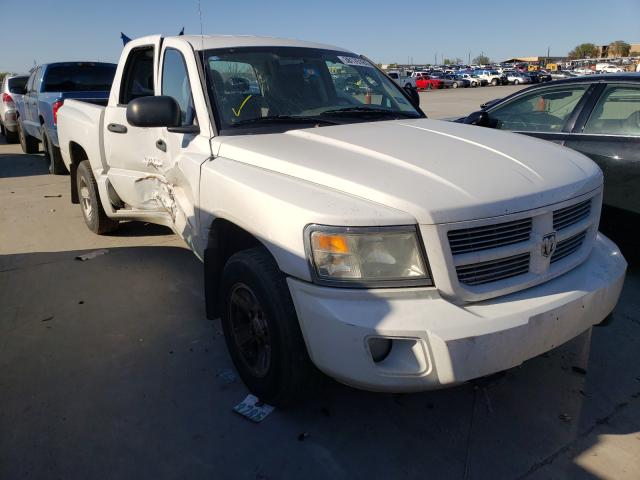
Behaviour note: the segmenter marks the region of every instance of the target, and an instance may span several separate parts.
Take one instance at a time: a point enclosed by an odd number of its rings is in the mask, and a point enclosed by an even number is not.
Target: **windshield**
[[[216,109],[217,116],[223,130],[229,133],[242,127],[261,128],[273,127],[273,123],[295,123],[306,129],[310,123],[325,125],[359,121],[389,120],[394,118],[423,117],[422,113],[415,109],[397,85],[366,60],[349,53],[309,48],[287,47],[244,47],[238,48],[208,50],[203,53],[208,79],[208,92]]]
[[[43,81],[44,85],[43,92],[49,92],[97,91],[109,91],[115,74],[116,64],[82,63],[70,63],[68,64],[52,65],[47,70]]]

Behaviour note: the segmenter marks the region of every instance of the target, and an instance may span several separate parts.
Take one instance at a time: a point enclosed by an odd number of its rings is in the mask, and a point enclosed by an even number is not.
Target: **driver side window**
[[[538,90],[515,99],[505,105],[489,111],[491,121],[495,123],[495,128],[518,131],[553,132],[561,132],[567,120],[584,94],[589,85],[577,85],[550,89]]]

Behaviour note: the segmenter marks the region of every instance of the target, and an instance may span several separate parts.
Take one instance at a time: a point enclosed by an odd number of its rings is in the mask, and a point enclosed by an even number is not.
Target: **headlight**
[[[428,286],[433,285],[415,226],[383,227],[330,227],[310,224],[305,230],[307,253],[315,280],[319,283],[359,287],[410,286]]]

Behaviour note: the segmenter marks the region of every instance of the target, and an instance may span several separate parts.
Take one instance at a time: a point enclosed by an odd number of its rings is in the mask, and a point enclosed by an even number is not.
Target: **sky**
[[[340,46],[365,55],[379,63],[434,63],[434,59],[459,57],[465,61],[483,52],[495,61],[521,56],[546,55],[548,47],[552,56],[562,56],[579,43],[606,44],[618,39],[640,44],[640,0],[541,0],[509,2],[481,0],[420,1],[358,0],[285,1],[275,0],[201,0],[204,34],[254,34],[308,40]],[[0,0],[0,46],[0,71],[26,72],[33,64],[69,60],[117,61],[122,50],[121,31],[133,38],[149,34],[177,34],[184,25],[187,34],[200,34],[198,0],[78,0],[30,1]]]

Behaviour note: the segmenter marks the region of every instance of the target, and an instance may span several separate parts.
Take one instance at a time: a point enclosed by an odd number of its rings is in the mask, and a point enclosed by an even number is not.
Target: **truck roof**
[[[246,35],[183,35],[175,38],[186,40],[192,45],[195,50],[237,47],[255,47],[259,46],[298,47],[315,48],[349,52],[349,50],[331,45],[288,39],[262,36]],[[163,37],[167,39],[172,37]]]

